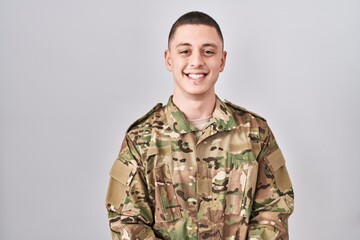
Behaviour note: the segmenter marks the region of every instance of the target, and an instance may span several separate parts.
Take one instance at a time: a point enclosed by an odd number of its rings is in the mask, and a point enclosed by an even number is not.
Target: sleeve
[[[265,135],[265,140],[261,151],[258,158],[259,168],[256,189],[251,217],[249,223],[248,240],[288,240],[288,219],[294,208],[294,195],[291,182],[285,165],[285,161],[282,153],[276,142],[273,134],[269,128]]]
[[[128,239],[145,239],[149,240],[158,239],[155,235],[151,227],[153,220],[153,213],[148,202],[148,194],[143,173],[139,164],[140,155],[139,155],[130,139],[126,138],[124,140],[118,157],[115,161],[110,172],[110,178],[108,190],[106,198],[106,206],[108,213],[109,224],[113,240]]]

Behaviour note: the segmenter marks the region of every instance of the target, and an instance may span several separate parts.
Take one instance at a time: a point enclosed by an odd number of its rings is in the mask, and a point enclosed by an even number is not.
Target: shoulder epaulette
[[[226,100],[224,100],[225,103],[230,106],[234,108],[243,112],[245,112],[249,113],[254,116],[261,119],[262,120],[266,122],[266,119],[261,116],[246,109],[230,102]]]
[[[149,117],[152,114],[156,111],[160,109],[163,106],[161,105],[163,104],[159,103],[155,105],[150,111],[140,118],[133,123],[131,124],[127,130],[128,133],[134,126],[135,126],[139,124]]]

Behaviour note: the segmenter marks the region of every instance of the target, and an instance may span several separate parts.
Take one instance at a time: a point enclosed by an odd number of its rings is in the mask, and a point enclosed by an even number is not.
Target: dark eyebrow
[[[191,44],[189,43],[180,43],[175,46],[177,49],[177,47],[186,46],[191,46]]]
[[[212,43],[207,43],[202,45],[204,46],[202,47],[212,47],[216,49],[217,49],[217,45]]]
[[[216,49],[218,48],[216,44],[212,43],[206,43],[201,46],[203,47],[212,47]],[[193,46],[189,43],[180,43],[176,45],[176,48],[183,46]]]

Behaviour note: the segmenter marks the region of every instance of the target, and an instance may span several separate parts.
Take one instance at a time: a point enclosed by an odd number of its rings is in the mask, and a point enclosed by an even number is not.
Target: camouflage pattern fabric
[[[293,210],[294,197],[291,182],[288,175],[283,156],[266,121],[260,117],[228,102],[224,102],[217,98],[215,109],[207,127],[201,131],[197,129],[188,122],[183,114],[172,102],[171,98],[166,106],[158,105],[142,118],[137,121],[129,128],[122,145],[121,150],[110,172],[110,180],[106,202],[112,239],[200,239],[253,240],[288,239],[288,218]]]

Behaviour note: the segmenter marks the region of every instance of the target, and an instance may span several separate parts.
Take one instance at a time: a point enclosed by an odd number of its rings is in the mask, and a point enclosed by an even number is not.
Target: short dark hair
[[[213,27],[215,28],[221,40],[223,45],[224,45],[224,41],[222,33],[219,25],[218,24],[212,17],[205,13],[197,11],[192,11],[183,15],[175,21],[170,30],[168,38],[168,47],[170,43],[170,42],[178,27],[184,25],[188,24],[195,25],[204,25],[208,26]]]

